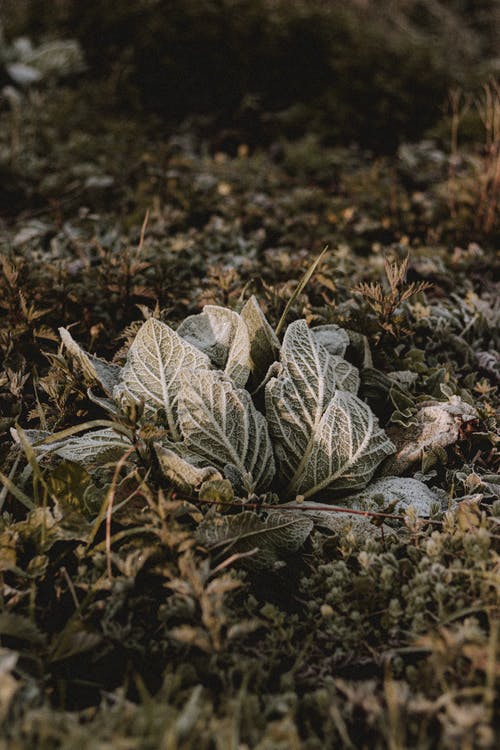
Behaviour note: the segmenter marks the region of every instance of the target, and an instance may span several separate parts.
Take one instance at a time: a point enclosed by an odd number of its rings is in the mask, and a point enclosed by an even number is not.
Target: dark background
[[[158,112],[164,120],[174,123],[195,113],[209,129],[231,128],[244,133],[248,143],[269,141],[278,134],[294,138],[312,129],[330,143],[356,142],[379,151],[393,151],[401,140],[418,139],[442,118],[448,90],[456,86],[474,88],[494,70],[500,29],[500,6],[497,0],[399,0],[141,0],[52,0],[6,0],[0,5],[6,39],[27,33],[35,42],[52,38],[78,38],[85,51],[89,79],[108,83],[109,107],[137,113]]]

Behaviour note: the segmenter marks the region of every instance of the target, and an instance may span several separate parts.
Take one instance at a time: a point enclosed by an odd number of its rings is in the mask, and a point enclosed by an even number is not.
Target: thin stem
[[[316,504],[310,506],[306,503],[288,504],[283,505],[257,502],[244,502],[212,500],[197,498],[176,498],[180,500],[186,499],[186,502],[233,508],[258,510],[262,509],[266,510],[293,511],[299,511],[344,513],[372,518],[389,519],[405,521],[405,516],[403,515],[384,512],[368,511],[337,506]],[[426,524],[442,526],[444,522],[434,519],[420,518],[419,516],[418,520]]]

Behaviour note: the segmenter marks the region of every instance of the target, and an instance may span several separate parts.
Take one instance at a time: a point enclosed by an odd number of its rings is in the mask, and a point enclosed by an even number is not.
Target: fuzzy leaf
[[[108,396],[112,396],[115,387],[119,384],[121,376],[121,368],[117,365],[109,363],[84,351],[72,337],[69,331],[62,327],[59,330],[62,342],[69,353],[79,364],[82,369],[85,376],[93,382],[97,382]]]
[[[359,370],[340,356],[331,354],[330,357],[334,371],[336,384],[338,389],[348,391],[355,394],[359,391],[360,381]]]
[[[220,473],[213,467],[201,467],[196,465],[197,461],[197,456],[192,457],[192,462],[187,459],[186,453],[181,456],[171,448],[167,448],[159,443],[155,443],[154,445],[162,473],[176,486],[182,491],[188,491],[195,490],[201,486],[206,481],[218,479],[222,479]]]
[[[247,553],[258,547],[258,552],[248,560],[251,566],[260,569],[269,569],[286,554],[296,552],[303,544],[313,528],[313,521],[299,512],[287,511],[271,511],[265,519],[250,511],[245,511],[237,515],[213,517],[202,522],[197,531],[197,540],[209,549],[224,548],[225,553]]]
[[[186,448],[204,459],[207,465],[214,466],[224,472],[225,476],[246,492],[263,491],[268,487],[274,475],[274,461],[265,417],[255,409],[248,391],[237,389],[223,374],[210,370],[198,370],[194,372],[185,371],[181,372],[181,388],[179,398],[179,421]]]
[[[297,441],[295,445],[289,446],[294,453],[299,453],[306,448],[311,432],[317,424],[334,395],[336,386],[334,365],[329,354],[323,346],[317,344],[305,320],[299,320],[288,326],[284,338],[281,353],[282,372],[278,378],[271,379],[266,387],[266,411],[272,427],[278,435],[286,436],[285,443]],[[288,429],[279,426],[282,420],[293,426],[293,438]]]
[[[436,493],[419,480],[413,478],[399,477],[384,477],[372,483],[361,492],[343,499],[343,503],[349,507],[355,509],[376,511],[393,504],[394,510],[390,511],[399,514],[404,513],[411,505],[418,516],[429,516],[433,506],[440,505],[440,499]]]
[[[271,434],[275,443],[275,452],[282,476],[288,481],[287,492],[310,496],[321,490],[363,487],[369,480],[378,464],[392,449],[392,445],[378,425],[377,421],[368,406],[348,392],[336,390],[339,380],[341,385],[356,388],[358,383],[357,371],[335,355],[330,355],[322,345],[318,344],[304,320],[290,324],[286,332],[281,353],[282,372],[267,383],[266,390],[266,412]]]
[[[350,343],[349,336],[343,328],[333,324],[328,324],[315,327],[311,331],[316,341],[326,348],[329,354],[343,357]]]
[[[122,376],[122,386],[136,398],[143,399],[146,407],[154,411],[164,409],[171,435],[174,440],[180,440],[177,410],[177,404],[179,389],[179,373],[183,368],[194,371],[198,368],[208,368],[210,365],[208,356],[182,338],[168,326],[155,318],[150,318],[142,325],[128,353]]]
[[[280,342],[266,318],[255,297],[253,295],[245,304],[241,311],[241,316],[247,328],[249,336],[253,386],[257,387],[260,384],[273,362],[279,357],[280,347]]]
[[[243,320],[236,312],[220,306],[206,305],[201,314],[190,316],[184,320],[178,328],[177,333],[190,343],[208,356],[217,369],[223,369],[237,387],[244,387],[248,379],[251,367],[250,362],[250,342],[248,330]]]
[[[118,459],[130,448],[132,443],[112,429],[104,429],[86,433],[81,436],[73,437],[45,446],[40,446],[43,450],[47,448],[62,458],[83,465],[86,469],[90,469]]]
[[[288,486],[288,491],[310,497],[327,490],[354,489],[363,487],[370,481],[376,468],[383,459],[392,452],[394,447],[378,424],[378,420],[368,406],[354,395],[343,391],[337,391],[332,401],[312,435],[306,450]]]

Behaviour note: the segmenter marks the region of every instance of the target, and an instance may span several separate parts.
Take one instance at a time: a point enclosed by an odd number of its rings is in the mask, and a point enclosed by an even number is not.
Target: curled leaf
[[[69,353],[79,364],[84,374],[84,376],[94,383],[98,383],[108,396],[112,396],[114,389],[120,381],[121,375],[121,367],[103,360],[84,351],[72,337],[69,331],[65,328],[61,327],[59,330],[62,342]]]
[[[251,367],[250,360],[250,341],[247,327],[240,315],[230,309],[213,305],[206,305],[201,314],[190,316],[183,321],[177,330],[178,335],[207,355],[216,368],[222,369],[233,381],[237,387],[244,387],[248,379]]]
[[[279,356],[280,342],[253,294],[241,309],[241,316],[247,328],[249,337],[252,374],[252,385],[257,388],[273,363]]]
[[[162,473],[177,487],[182,491],[189,492],[200,488],[203,483],[210,480],[214,480],[222,478],[219,472],[212,466],[201,467],[195,464],[200,460],[195,456],[191,456],[191,462],[186,455],[182,456],[175,451],[159,443],[155,443],[154,446]]]
[[[453,444],[458,440],[460,428],[463,423],[477,418],[476,410],[456,396],[452,396],[448,402],[433,402],[424,404],[413,414],[413,424],[407,427],[392,426],[386,431],[396,446],[396,453],[384,466],[384,474],[401,474],[408,470],[411,466],[420,461],[425,453]]]

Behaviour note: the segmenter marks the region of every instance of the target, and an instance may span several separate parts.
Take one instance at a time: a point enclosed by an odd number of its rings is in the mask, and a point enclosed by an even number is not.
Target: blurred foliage
[[[92,75],[107,79],[117,106],[158,112],[174,121],[193,113],[211,114],[219,124],[242,130],[250,142],[272,139],[278,132],[291,136],[303,135],[312,125],[332,142],[348,143],[353,139],[377,150],[393,150],[402,139],[415,139],[438,120],[448,87],[475,81],[495,52],[495,32],[500,26],[493,3],[454,3],[407,0],[400,3],[349,2],[333,0],[135,0],[125,3],[67,0],[51,3],[29,0],[13,13],[8,33],[78,37],[84,48]]]

